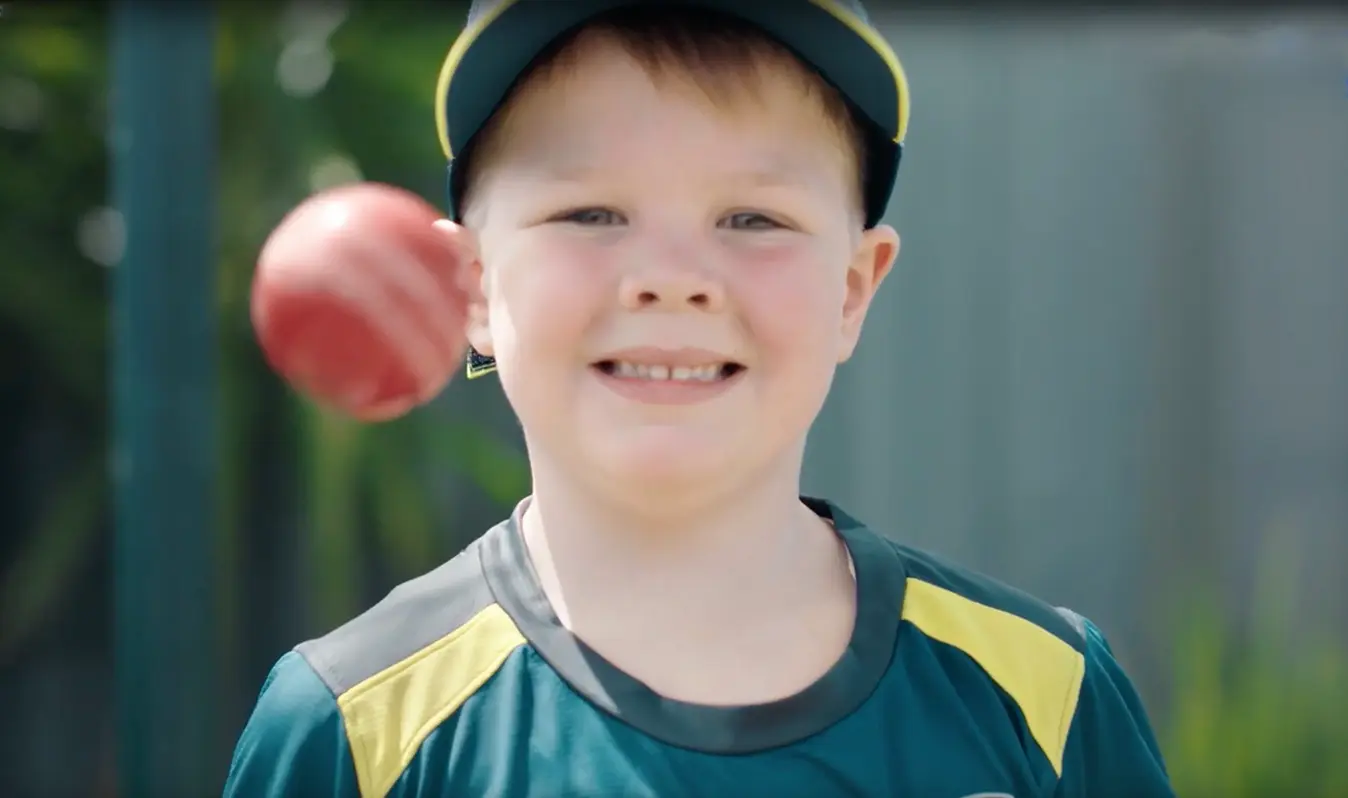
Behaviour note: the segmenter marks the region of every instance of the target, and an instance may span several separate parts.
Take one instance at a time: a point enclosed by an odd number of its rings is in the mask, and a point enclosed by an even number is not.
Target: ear
[[[468,343],[480,353],[489,356],[493,355],[488,317],[488,296],[487,275],[482,264],[477,237],[470,229],[446,219],[435,222],[436,229],[448,238],[456,254],[455,273],[456,283],[466,303],[465,330]]]
[[[896,231],[888,225],[879,225],[864,232],[847,273],[839,341],[838,362],[844,362],[851,357],[858,343],[864,321],[874,296],[884,279],[890,272],[899,252],[900,240]]]

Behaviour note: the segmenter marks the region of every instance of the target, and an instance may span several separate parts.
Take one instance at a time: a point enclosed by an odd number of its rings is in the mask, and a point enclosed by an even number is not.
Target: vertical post
[[[223,768],[217,742],[217,685],[213,672],[216,610],[212,558],[215,543],[216,331],[214,320],[215,242],[213,228],[215,209],[214,15],[211,2],[166,3],[159,0],[115,0],[112,12],[112,194],[125,222],[126,249],[114,276],[112,366],[115,509],[115,650],[120,792],[124,798],[169,798],[220,793]]]

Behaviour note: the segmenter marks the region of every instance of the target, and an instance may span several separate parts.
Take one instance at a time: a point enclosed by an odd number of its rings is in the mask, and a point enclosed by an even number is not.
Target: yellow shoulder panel
[[[491,604],[451,633],[407,658],[357,684],[337,698],[345,725],[362,798],[383,798],[409,764],[428,735],[472,696],[525,640],[513,622],[497,604]]]
[[[1067,643],[1030,621],[1003,610],[989,607],[934,584],[911,578],[907,580],[903,617],[929,637],[966,652],[1019,707],[1032,735],[1059,776],[1062,771],[1063,754],[1084,676],[1084,656]]]

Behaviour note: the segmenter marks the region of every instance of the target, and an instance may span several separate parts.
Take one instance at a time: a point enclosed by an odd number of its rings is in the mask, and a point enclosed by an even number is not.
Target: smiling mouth
[[[605,375],[622,379],[694,383],[714,383],[728,379],[745,370],[745,366],[735,362],[713,363],[693,366],[640,363],[612,360],[600,360],[592,366]]]

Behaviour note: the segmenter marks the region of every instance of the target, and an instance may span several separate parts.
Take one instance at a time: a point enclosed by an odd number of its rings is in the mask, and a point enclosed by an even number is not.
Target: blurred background
[[[891,217],[906,242],[857,358],[845,367],[812,440],[805,482],[879,528],[1091,616],[1106,632],[1146,698],[1181,796],[1348,796],[1348,12],[1184,13],[876,12],[911,75],[914,115]],[[529,488],[519,433],[494,381],[456,382],[431,407],[391,424],[364,427],[317,411],[288,392],[262,363],[248,326],[247,295],[254,258],[270,228],[307,193],[348,181],[386,180],[441,203],[444,162],[434,136],[432,98],[439,65],[464,16],[461,3],[327,1],[146,5],[136,25],[116,26],[106,3],[0,3],[0,707],[0,796],[117,796],[119,763],[181,759],[175,794],[217,794],[236,738],[270,665],[295,642],[321,634],[454,553],[506,513]],[[173,319],[176,286],[203,286],[211,356],[181,373],[153,374],[154,357],[121,368],[114,330],[147,337],[143,318]],[[184,423],[184,412],[200,426],[164,496],[115,496],[115,424]],[[201,234],[203,256],[176,263],[158,295],[122,272],[128,204]],[[115,161],[115,99],[162,114],[164,138],[138,168]],[[157,175],[167,185],[195,163],[198,200],[186,217],[117,186],[117,174]],[[206,64],[196,88],[147,99],[153,87],[194,79],[173,60]],[[208,503],[172,493],[192,472],[209,475]],[[114,518],[154,520],[160,537],[114,534]],[[121,794],[163,794],[146,767]],[[139,310],[118,321],[113,300],[119,289],[140,297]],[[119,722],[115,707],[158,697],[160,706]]]

